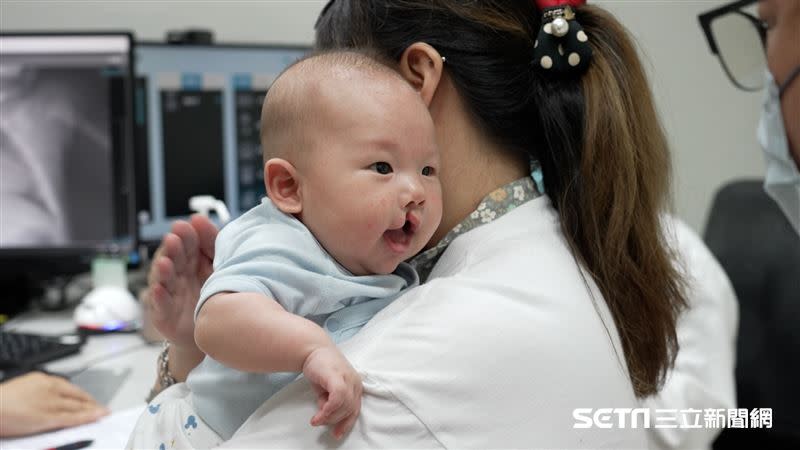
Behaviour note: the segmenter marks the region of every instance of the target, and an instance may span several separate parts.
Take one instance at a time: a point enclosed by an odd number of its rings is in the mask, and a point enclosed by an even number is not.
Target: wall
[[[719,186],[735,178],[763,176],[763,163],[754,137],[762,94],[739,91],[728,81],[717,61],[710,53],[696,19],[699,13],[720,5],[723,1],[598,0],[593,2],[614,12],[629,28],[643,50],[659,108],[673,148],[675,172],[675,207],[677,214],[697,230],[702,230],[714,192]],[[218,41],[237,42],[273,42],[310,44],[313,39],[313,23],[326,0],[198,1],[78,1],[74,0],[36,1],[2,0],[0,4],[0,30],[113,29],[133,29],[139,39],[160,40],[168,29],[202,27],[214,30]]]
[[[312,43],[313,38],[313,26],[317,15],[324,5],[326,0],[211,0],[191,1],[167,0],[161,1],[149,0],[1,0],[0,5],[0,29],[5,30],[50,30],[95,28],[104,29],[133,29],[138,39],[155,40],[164,40],[165,30],[201,27],[213,30],[218,41],[248,42]]]
[[[715,191],[730,180],[745,177],[764,177],[764,164],[755,135],[760,111],[762,92],[750,93],[739,90],[728,80],[716,57],[712,55],[697,20],[697,15],[728,2],[724,0],[698,1],[621,0],[593,1],[609,9],[630,29],[643,52],[658,106],[673,151],[675,204],[676,213],[697,231],[703,230]]]

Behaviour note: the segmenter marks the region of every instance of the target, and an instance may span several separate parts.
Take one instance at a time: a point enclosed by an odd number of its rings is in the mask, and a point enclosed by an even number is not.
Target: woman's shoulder
[[[527,283],[505,285],[484,278],[462,275],[435,280],[418,288],[385,309],[358,335],[341,347],[359,371],[379,383],[432,433],[445,447],[462,448],[543,446],[576,448],[587,442],[599,442],[597,434],[606,430],[575,430],[574,410],[579,407],[610,408],[620,405],[637,406],[624,364],[613,343],[615,334],[613,322],[602,323],[590,302],[583,306],[553,295],[541,295]],[[618,448],[644,446],[640,430],[616,430],[599,439],[605,442],[616,442]],[[528,283],[538,283],[534,277]]]
[[[399,309],[407,305],[418,313],[428,315],[431,308],[451,309],[466,311],[473,309],[488,314],[497,311],[508,315],[507,321],[548,319],[574,324],[584,321],[595,322],[598,318],[597,304],[603,314],[605,302],[589,274],[582,270],[563,238],[557,216],[546,196],[524,204],[494,221],[457,237],[443,254],[425,285],[396,302]],[[545,327],[529,327],[526,333],[530,335],[552,331]],[[518,308],[517,313],[508,314]],[[571,325],[561,323],[560,327]]]
[[[549,198],[543,196],[519,206],[490,223],[474,229],[457,237],[443,254],[430,276],[429,280],[452,278],[469,279],[492,284],[519,285],[531,295],[535,293],[574,297],[594,291],[595,287],[589,276],[582,272],[563,235],[557,213],[553,208]],[[563,292],[574,287],[573,293]]]
[[[384,384],[393,395],[426,424],[437,439],[448,447],[527,447],[535,442],[540,446],[575,447],[598,430],[574,431],[573,409],[580,407],[602,408],[617,405],[636,405],[615,328],[603,300],[590,280],[584,280],[574,259],[559,241],[558,227],[540,214],[547,205],[526,204],[485,226],[476,229],[455,240],[438,264],[450,264],[436,278],[413,290],[384,309],[352,340],[341,347],[359,369]],[[616,430],[604,441],[618,441],[621,447],[640,441],[640,433]]]

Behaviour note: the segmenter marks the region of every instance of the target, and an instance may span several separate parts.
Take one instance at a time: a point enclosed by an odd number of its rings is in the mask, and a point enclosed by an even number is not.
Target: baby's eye
[[[435,170],[434,168],[430,166],[427,166],[422,169],[422,175],[425,176],[431,176],[435,174]]]
[[[376,162],[370,166],[370,169],[374,170],[380,174],[388,174],[392,172],[393,172],[392,166],[388,163],[384,162]]]

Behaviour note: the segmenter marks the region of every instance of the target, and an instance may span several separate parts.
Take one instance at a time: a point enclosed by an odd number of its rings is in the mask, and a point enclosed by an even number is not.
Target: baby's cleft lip
[[[419,216],[409,211],[406,215],[406,219],[401,227],[394,229],[387,230],[384,234],[384,240],[392,251],[398,253],[403,253],[407,252],[411,244],[412,239],[419,225],[420,221]]]
[[[413,235],[419,227],[421,220],[419,216],[413,212],[408,212],[406,215],[406,221],[402,229],[408,234]]]

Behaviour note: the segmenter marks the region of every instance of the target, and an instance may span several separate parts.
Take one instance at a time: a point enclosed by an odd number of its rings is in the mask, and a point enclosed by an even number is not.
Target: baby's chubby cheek
[[[385,215],[389,213],[389,209],[387,207],[388,201],[384,199],[376,199],[365,204],[365,208],[357,219],[364,231],[371,234],[378,232],[381,234],[385,231],[388,224],[391,219],[390,217],[385,217]]]
[[[380,231],[382,232],[386,230],[379,230],[379,226],[377,222],[374,218],[366,218],[363,222],[363,230],[366,235],[372,235]]]

